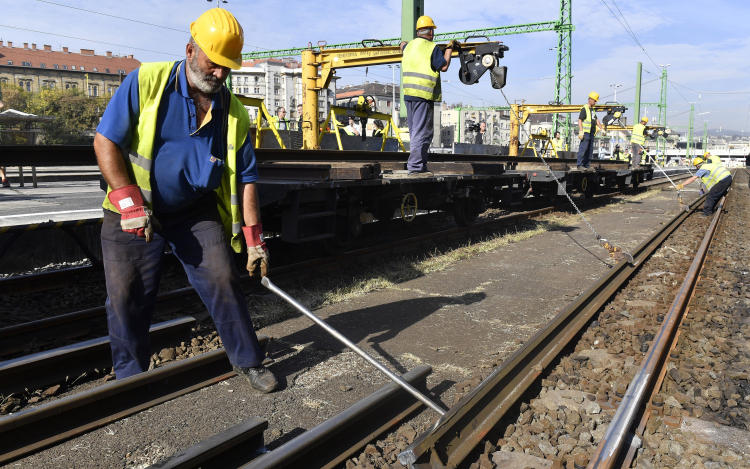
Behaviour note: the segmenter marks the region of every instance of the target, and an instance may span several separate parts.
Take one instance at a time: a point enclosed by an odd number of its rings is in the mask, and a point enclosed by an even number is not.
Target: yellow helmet
[[[599,100],[599,94],[596,92],[591,92],[588,96],[588,97],[597,101]]]
[[[705,157],[711,154],[709,153],[711,152],[707,151],[705,153],[704,151],[703,157]]]
[[[416,30],[423,29],[436,29],[436,27],[431,17],[427,16],[420,16],[417,21],[416,26]]]
[[[211,61],[221,66],[228,67],[236,70],[241,68],[242,60],[242,50],[244,43],[244,35],[242,27],[234,16],[227,9],[213,8],[203,13],[190,27],[191,36]]]
[[[641,118],[641,121],[645,121],[647,124],[649,120],[648,117],[645,116]]]
[[[703,164],[705,161],[704,159],[700,157],[697,157],[693,159],[693,165],[696,166]]]

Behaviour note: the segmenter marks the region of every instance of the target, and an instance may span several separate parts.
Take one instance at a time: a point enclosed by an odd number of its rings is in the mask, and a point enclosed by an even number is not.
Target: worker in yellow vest
[[[713,164],[718,164],[723,165],[723,162],[722,162],[720,157],[715,155],[711,155],[709,151],[705,151],[707,152],[704,152],[703,159],[707,162]]]
[[[553,138],[550,140],[552,145],[554,149],[557,154],[557,158],[562,156],[558,153],[567,150],[565,143],[561,137],[561,133],[558,131],[556,131]]]
[[[432,174],[427,170],[428,152],[434,134],[434,102],[442,100],[440,73],[448,70],[452,52],[458,45],[457,40],[451,40],[443,53],[438,45],[432,42],[436,26],[429,16],[421,16],[416,23],[417,37],[409,42],[402,42],[400,46],[403,54],[401,66],[403,79],[402,86],[407,113],[407,121],[410,137],[410,155],[407,162],[408,174],[415,176]]]
[[[646,125],[649,121],[648,117],[643,116],[638,124],[634,125],[631,135],[631,144],[633,148],[633,158],[631,161],[631,166],[635,169],[639,168],[640,163],[643,157],[647,156],[645,148],[645,135]],[[644,164],[649,162],[644,159]]]
[[[154,310],[166,243],[183,265],[192,285],[207,306],[235,372],[246,377],[255,390],[264,393],[273,391],[278,383],[273,373],[262,365],[265,356],[258,343],[232,253],[247,249],[249,275],[259,278],[266,275],[269,257],[263,236],[256,184],[258,173],[250,135],[250,121],[246,109],[225,85],[230,70],[241,68],[244,33],[237,19],[225,9],[211,8],[190,25],[191,36],[186,48],[185,61],[145,63],[127,76],[110,101],[97,128],[94,147],[101,172],[109,187],[103,204],[102,247],[108,297],[106,307],[114,371],[118,380],[149,370],[150,363],[149,327]]]
[[[696,173],[683,184],[677,185],[677,189],[681,190],[687,185],[700,178],[702,183],[708,192],[703,207],[703,216],[710,216],[716,204],[721,197],[726,194],[729,187],[732,181],[732,176],[728,169],[722,165],[710,163],[697,156],[692,162],[697,169]]]
[[[278,107],[276,111],[276,116],[271,116],[271,123],[275,129],[284,131],[291,130],[290,121],[286,117],[286,111],[284,107]]]
[[[614,151],[612,159],[614,160],[621,161],[627,161],[628,157],[626,153],[621,149],[619,144],[618,143],[615,147],[615,151]]]
[[[601,131],[603,137],[605,134],[604,129],[601,123],[597,117],[593,108],[596,104],[599,98],[599,94],[595,92],[591,92],[588,96],[588,102],[581,108],[578,121],[579,131],[579,139],[581,140],[577,155],[577,170],[589,170],[590,162],[593,152],[594,138],[597,126]]]

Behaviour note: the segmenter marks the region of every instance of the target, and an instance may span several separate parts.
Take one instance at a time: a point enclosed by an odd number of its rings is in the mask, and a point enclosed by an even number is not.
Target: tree
[[[5,105],[4,110],[13,109],[23,112],[26,112],[26,102],[28,93],[24,91],[21,87],[13,84],[5,83],[0,83],[0,94],[3,98],[2,100]]]
[[[37,115],[55,117],[55,122],[42,124],[44,144],[82,144],[91,143],[92,137],[101,116],[109,101],[110,97],[88,98],[84,91],[76,89],[65,90],[50,88],[34,93],[27,93],[26,112]]]

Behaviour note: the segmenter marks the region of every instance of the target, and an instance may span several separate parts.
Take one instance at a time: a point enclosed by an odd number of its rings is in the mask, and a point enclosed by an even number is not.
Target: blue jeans
[[[175,256],[182,262],[190,282],[209,310],[231,363],[243,367],[253,367],[261,364],[264,356],[257,340],[233,258],[218,211],[214,195],[209,194],[190,207],[175,214],[156,214],[157,220],[163,225],[150,243],[121,229],[119,214],[105,210],[101,238],[108,297],[105,304],[106,308],[114,371],[119,380],[148,370],[151,353],[148,333],[160,281],[165,244],[169,242]]]
[[[593,149],[593,138],[591,133],[588,132],[584,134],[584,138],[585,139],[581,140],[577,155],[577,166],[582,166],[588,168],[592,157]]]
[[[710,216],[713,212],[713,210],[718,201],[726,194],[732,181],[732,177],[728,176],[715,184],[708,193],[704,202],[703,209],[703,215]]]
[[[433,138],[434,130],[434,101],[405,101],[407,112],[407,123],[410,135],[410,154],[407,164],[408,171],[416,171],[420,172],[427,171],[426,167],[428,160],[428,152]]]

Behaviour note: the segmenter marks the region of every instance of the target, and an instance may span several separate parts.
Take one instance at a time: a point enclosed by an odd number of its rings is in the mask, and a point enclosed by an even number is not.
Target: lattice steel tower
[[[558,34],[557,59],[556,68],[555,96],[554,100],[555,104],[571,104],[571,97],[572,70],[571,66],[572,52],[572,33],[575,29],[572,22],[572,0],[560,0],[560,14],[558,23],[555,29]],[[570,131],[571,115],[567,114],[555,114],[553,121],[553,133],[559,130],[565,142],[570,146]]]

